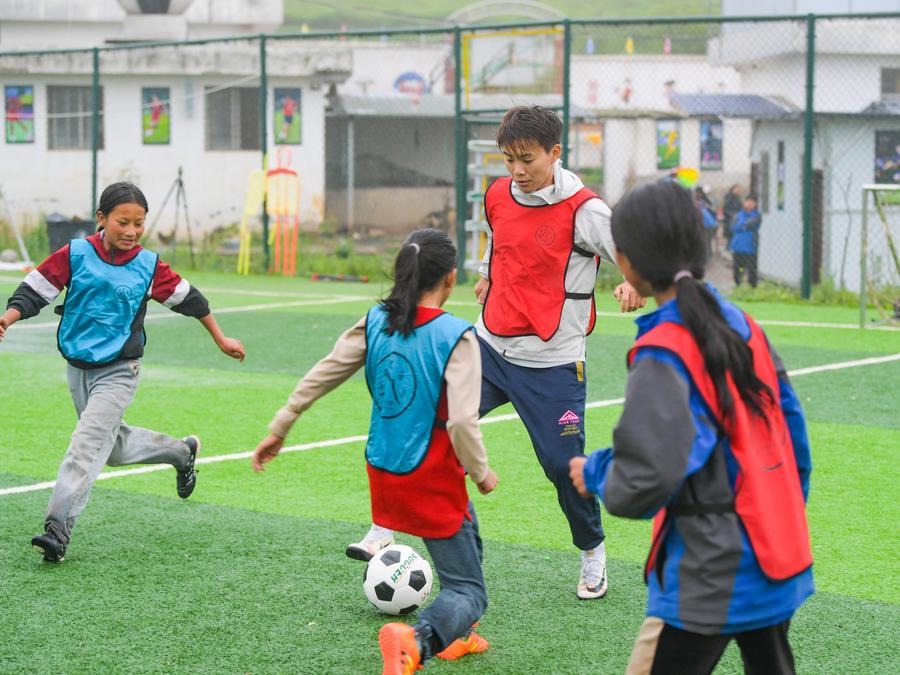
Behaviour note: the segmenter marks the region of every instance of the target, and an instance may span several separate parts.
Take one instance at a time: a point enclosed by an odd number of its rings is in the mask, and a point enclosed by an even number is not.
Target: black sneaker
[[[58,563],[64,560],[66,545],[57,539],[55,535],[48,531],[43,534],[33,537],[31,541],[32,545],[43,554],[43,560]]]
[[[193,435],[189,435],[181,440],[188,446],[190,453],[189,460],[183,468],[177,470],[177,494],[183,499],[188,498],[192,493],[196,484],[196,476],[195,463],[197,455],[201,447],[200,439]]]

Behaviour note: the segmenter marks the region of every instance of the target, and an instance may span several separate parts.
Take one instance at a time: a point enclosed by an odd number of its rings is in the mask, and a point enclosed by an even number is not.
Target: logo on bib
[[[416,390],[416,380],[411,364],[404,356],[398,353],[392,353],[384,357],[376,366],[373,391],[373,400],[379,411],[382,418],[390,419],[401,415],[410,405],[414,398]]]
[[[555,232],[551,226],[543,225],[536,230],[534,237],[538,243],[544,246],[550,246],[555,240]]]
[[[132,290],[128,286],[122,285],[116,287],[114,293],[116,300],[123,303],[127,303],[131,300],[132,294]]]

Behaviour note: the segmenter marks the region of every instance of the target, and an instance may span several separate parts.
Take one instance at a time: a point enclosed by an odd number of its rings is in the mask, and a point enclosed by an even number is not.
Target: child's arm
[[[281,449],[284,441],[297,419],[317,400],[336,388],[351,376],[365,364],[366,349],[365,316],[340,337],[329,354],[318,362],[298,383],[287,402],[276,414],[269,425],[270,434],[261,441],[254,452],[253,463],[254,470],[261,471],[264,464],[272,460]]]
[[[6,312],[0,318],[0,340],[4,336],[5,330],[17,321],[27,319],[38,315],[42,309],[54,301],[69,281],[70,277],[69,248],[68,243],[52,254],[39,264],[37,268],[28,273],[8,300]]]
[[[799,400],[790,382],[785,368],[775,349],[770,344],[769,347],[779,380],[779,392],[782,409],[791,439],[794,454],[804,499],[808,498],[812,468],[811,453],[805,417]]]
[[[696,432],[689,404],[689,383],[671,363],[648,356],[635,362],[629,374],[623,412],[613,434],[613,448],[595,452],[587,458],[574,458],[570,463],[570,475],[579,491],[597,494],[611,514],[634,518],[650,517],[670,500],[685,476]]]
[[[486,494],[496,487],[497,477],[490,468],[478,420],[481,380],[481,367],[480,350],[474,331],[467,331],[459,341],[448,360],[444,376],[447,387],[447,407],[448,411],[447,432],[458,459],[482,494]]]
[[[484,304],[490,284],[489,277],[489,265],[491,254],[491,248],[492,244],[490,239],[488,239],[484,254],[478,270],[479,278],[474,287],[474,293],[478,304]]]
[[[223,353],[242,362],[246,355],[246,351],[240,340],[225,336],[222,331],[212,313],[210,313],[199,319],[200,323],[207,329],[216,344]]]
[[[245,348],[239,340],[225,336],[211,312],[206,297],[195,287],[179,275],[166,263],[158,260],[154,274],[150,294],[151,298],[178,313],[198,319],[208,332],[221,351],[230,357],[243,361],[246,355]]]

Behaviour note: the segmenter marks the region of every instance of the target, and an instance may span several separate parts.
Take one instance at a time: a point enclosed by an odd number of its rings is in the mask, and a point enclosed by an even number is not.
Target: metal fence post
[[[266,47],[266,34],[260,34],[260,80],[259,95],[260,117],[261,167],[264,173],[267,169],[267,90]],[[269,222],[266,199],[266,194],[264,189],[262,205],[262,243],[264,258],[264,272],[268,272],[270,262],[269,239]]]
[[[455,185],[456,207],[456,233],[458,261],[457,269],[459,282],[467,281],[467,272],[465,267],[466,257],[466,233],[465,229],[466,211],[466,187],[465,183],[467,175],[466,167],[467,155],[466,140],[463,133],[462,106],[462,96],[460,76],[461,72],[461,30],[460,26],[455,26],[453,36],[454,109],[454,145],[456,149]]]
[[[811,292],[811,272],[813,216],[813,196],[812,192],[813,182],[813,144],[814,122],[814,85],[815,63],[815,14],[807,14],[806,106],[804,117],[804,152],[802,204],[803,222],[802,265],[801,296],[805,299],[809,299]]]
[[[859,293],[860,303],[860,328],[865,328],[865,324],[867,307],[867,275],[868,241],[868,199],[869,191],[863,185],[862,196],[861,231],[860,242],[860,289]]]
[[[562,135],[562,165],[568,167],[569,143],[570,113],[570,73],[571,51],[571,23],[568,18],[563,21],[564,30],[563,37],[564,43],[563,47],[562,108],[562,120],[563,124]]]
[[[98,164],[98,156],[100,125],[100,114],[99,110],[100,100],[99,67],[99,49],[95,46],[92,50],[92,126],[91,137],[92,159],[92,201],[89,213],[88,219],[95,219],[95,211],[97,207],[97,202],[98,188],[97,184]]]

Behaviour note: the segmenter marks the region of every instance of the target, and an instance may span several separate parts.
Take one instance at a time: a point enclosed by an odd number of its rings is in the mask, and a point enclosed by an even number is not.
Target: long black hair
[[[457,266],[456,249],[447,234],[439,230],[430,228],[413,231],[405,241],[396,257],[393,276],[394,284],[388,297],[380,302],[380,306],[388,313],[386,331],[389,335],[397,332],[404,336],[408,336],[413,329],[418,301],[424,293],[435,288],[442,279]]]
[[[102,192],[97,208],[97,212],[107,216],[117,206],[121,204],[128,204],[133,203],[143,207],[145,214],[149,212],[148,202],[142,191],[135,185],[129,182],[122,181],[110,184]]]
[[[757,415],[763,416],[763,397],[774,400],[771,389],[757,377],[753,365],[753,355],[745,341],[726,322],[716,298],[701,281],[705,273],[708,251],[702,222],[689,192],[673,181],[661,181],[640,187],[627,194],[612,211],[612,234],[616,246],[628,259],[635,271],[657,291],[663,291],[677,283],[677,304],[686,327],[694,337],[703,356],[705,366],[715,385],[719,407],[727,417],[733,410],[733,401],[727,385],[726,375],[730,373],[742,400]],[[673,279],[679,271],[688,271],[691,275],[679,275],[677,282]]]

